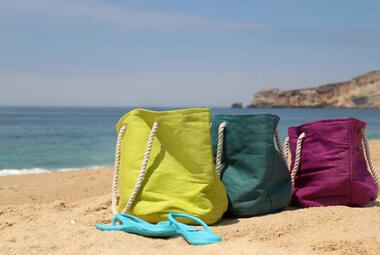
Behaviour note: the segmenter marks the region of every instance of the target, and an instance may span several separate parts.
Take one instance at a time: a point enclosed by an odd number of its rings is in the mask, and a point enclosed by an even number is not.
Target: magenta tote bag
[[[370,201],[374,201],[377,197],[377,193],[380,189],[376,170],[371,159],[367,139],[364,131],[366,123],[354,118],[340,118],[334,119],[322,120],[311,122],[295,127],[290,127],[288,130],[289,137],[285,142],[285,151],[289,147],[291,154],[291,158],[292,200],[292,205],[296,205],[300,207],[307,207],[340,205],[361,206],[365,205]],[[369,167],[367,166],[366,157],[368,162]]]

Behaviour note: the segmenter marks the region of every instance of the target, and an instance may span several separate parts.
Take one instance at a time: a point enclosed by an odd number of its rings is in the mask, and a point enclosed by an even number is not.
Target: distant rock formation
[[[319,87],[282,91],[278,89],[266,89],[254,94],[251,104],[247,107],[262,108],[302,107],[340,108],[380,108],[380,71],[374,71],[345,82],[334,83],[320,86]]]
[[[237,102],[235,103],[234,103],[230,106],[233,108],[242,108],[242,103],[241,102]]]

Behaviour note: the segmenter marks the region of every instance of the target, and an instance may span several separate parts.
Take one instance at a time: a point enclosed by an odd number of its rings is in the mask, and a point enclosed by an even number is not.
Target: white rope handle
[[[219,125],[218,132],[218,142],[217,146],[216,163],[216,171],[219,177],[220,177],[221,173],[221,160],[223,148],[224,138],[224,130],[227,124],[226,121],[224,121]]]
[[[291,172],[291,178],[292,190],[294,189],[295,181],[295,177],[299,169],[300,158],[301,158],[302,143],[306,136],[306,133],[304,132],[298,137],[297,142],[296,149],[295,160],[293,168]]]
[[[119,175],[120,155],[120,147],[123,135],[124,134],[127,127],[127,125],[123,125],[120,129],[118,134],[115,152],[115,161],[113,178],[112,193],[112,211],[114,214],[118,213],[118,208],[117,210],[118,204],[118,185]]]
[[[153,143],[154,138],[159,122],[155,121],[151,130],[146,149],[144,156],[144,157],[140,172],[134,188],[127,204],[122,213],[123,214],[127,213],[130,209],[141,186],[146,171],[146,167],[149,160],[151,150]]]
[[[376,185],[376,188],[378,195],[380,191],[380,186],[378,176],[374,163],[373,163],[369,148],[368,140],[364,129],[362,129],[362,142],[367,160],[369,165],[369,169],[371,173],[373,178]]]
[[[276,127],[275,132],[275,137],[278,148],[280,153],[286,164],[287,164],[287,156],[285,156],[285,152],[283,148],[282,149],[281,141],[278,130]]]
[[[158,125],[159,125],[158,121],[155,121],[151,130],[149,137],[140,172],[137,179],[135,186],[127,203],[122,213],[123,214],[127,213],[131,208],[138,193],[142,184],[144,178],[152,147],[155,134],[157,130]],[[125,131],[121,132],[121,129],[118,136],[118,142],[116,146],[115,161],[115,165],[112,195],[112,210],[114,214],[118,213],[117,204],[116,202],[117,194],[116,190],[118,185],[119,166],[120,160],[120,144],[119,140],[122,136]]]
[[[284,147],[283,151],[284,149],[284,155],[285,160],[286,164],[288,160],[289,146],[289,137],[286,137],[285,141],[284,142]]]

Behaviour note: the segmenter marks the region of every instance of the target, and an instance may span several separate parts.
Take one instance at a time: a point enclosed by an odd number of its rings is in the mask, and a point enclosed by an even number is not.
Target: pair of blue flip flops
[[[169,221],[163,221],[156,224],[152,224],[132,215],[122,214],[116,214],[111,226],[109,225],[96,224],[96,229],[111,231],[116,230],[151,237],[168,237],[182,235],[190,244],[197,245],[204,245],[219,242],[223,239],[213,233],[206,223],[196,217],[184,214],[174,213],[169,213],[168,216]],[[182,223],[177,222],[174,218],[184,218],[192,220],[203,226],[204,230],[200,230]],[[117,220],[121,222],[121,225],[116,225]]]

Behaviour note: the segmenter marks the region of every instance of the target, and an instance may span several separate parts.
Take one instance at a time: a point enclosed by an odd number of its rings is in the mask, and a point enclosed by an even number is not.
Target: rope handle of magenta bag
[[[370,153],[368,142],[368,140],[364,129],[362,129],[362,143],[367,160],[369,165],[369,169],[376,185],[376,189],[379,194],[380,191],[380,185],[378,175]],[[296,151],[296,155],[293,169],[291,172],[291,176],[292,188],[294,188],[294,180],[299,168],[300,154],[302,147],[302,141],[305,137],[306,135],[307,134],[303,133],[298,137]],[[284,154],[287,160],[288,155],[289,143],[289,138],[288,136],[285,140],[284,145]]]
[[[221,173],[221,161],[223,148],[224,138],[224,132],[226,125],[227,127],[227,123],[228,122],[224,121],[219,125],[218,132],[218,141],[217,145],[216,164],[216,171],[219,177],[220,177]],[[278,130],[276,127],[275,132],[275,138],[281,155],[286,163],[286,158],[288,157],[285,157],[284,151],[281,145],[281,142]]]
[[[278,147],[278,149],[282,157],[285,162],[286,165],[287,163],[287,155],[285,155],[285,151],[282,146],[281,143],[281,141],[279,133],[277,128],[276,128],[274,133],[275,135],[276,142]],[[287,154],[287,151],[286,152]]]
[[[158,121],[155,121],[151,129],[147,144],[146,150],[144,156],[140,172],[137,179],[135,186],[125,207],[121,213],[124,214],[128,212],[131,208],[134,202],[136,196],[140,189],[143,180],[145,175],[146,169],[149,159],[153,142],[159,123]],[[120,129],[118,135],[116,146],[115,155],[115,162],[113,179],[112,192],[112,210],[114,214],[118,213],[118,198],[119,175],[120,155],[120,151],[121,141],[124,134],[127,128],[127,125],[123,125]]]
[[[285,141],[284,142],[284,148],[283,150],[285,162],[287,163],[288,159],[289,147],[289,137],[286,137]]]
[[[378,175],[370,153],[368,141],[365,130],[363,129],[361,130],[362,134],[362,143],[367,160],[369,167],[369,169],[371,173],[374,180],[376,186],[376,190],[379,195],[380,189],[380,185]]]
[[[306,135],[305,131],[298,136],[296,148],[295,160],[294,162],[293,169],[290,170],[292,190],[294,189],[295,181],[295,177],[299,169],[299,166],[301,157],[302,143],[306,136]],[[284,145],[284,151],[283,149],[284,155],[283,153],[285,161],[287,162],[288,157],[289,145],[289,138],[288,136],[285,140]]]

